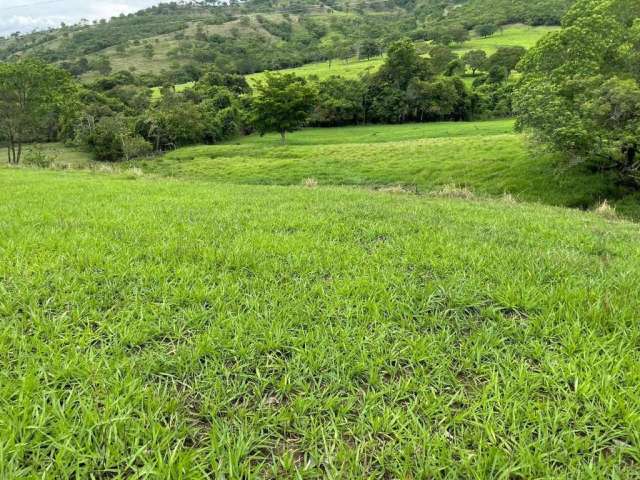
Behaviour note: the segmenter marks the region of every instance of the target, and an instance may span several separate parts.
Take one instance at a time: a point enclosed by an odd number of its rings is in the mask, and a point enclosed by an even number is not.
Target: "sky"
[[[90,20],[113,17],[123,13],[131,13],[158,3],[160,0],[0,0],[0,36],[5,36],[16,31],[27,33],[35,29],[44,29],[57,26],[62,22],[73,24],[84,18]]]

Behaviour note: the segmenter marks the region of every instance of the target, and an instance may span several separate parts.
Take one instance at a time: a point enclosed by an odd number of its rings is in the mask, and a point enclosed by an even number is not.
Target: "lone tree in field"
[[[476,71],[485,68],[487,58],[486,51],[478,49],[476,50],[471,50],[467,52],[463,55],[462,59],[472,70],[472,75],[475,76],[476,75]]]
[[[317,97],[316,89],[303,78],[292,74],[267,74],[264,80],[257,83],[255,87],[256,95],[253,102],[253,124],[261,135],[268,132],[275,131],[280,133],[282,144],[286,144],[286,133],[297,130],[303,126],[315,108]]]
[[[493,24],[482,24],[484,25],[479,25],[475,27],[475,31],[478,36],[485,38],[492,36],[498,29],[497,25]]]
[[[45,64],[36,60],[29,59],[15,63],[0,63],[0,140],[8,147],[8,160],[10,164],[19,164],[21,157],[23,143],[36,140],[46,126],[46,120],[61,109],[70,99],[74,90],[72,82],[68,74],[59,68]]]
[[[625,0],[579,0],[568,12],[563,22],[564,28],[545,37],[525,56],[520,65],[523,76],[514,94],[514,109],[518,117],[518,126],[533,133],[535,138],[574,160],[587,162],[599,169],[617,171],[624,180],[640,185],[640,33],[640,2]]]

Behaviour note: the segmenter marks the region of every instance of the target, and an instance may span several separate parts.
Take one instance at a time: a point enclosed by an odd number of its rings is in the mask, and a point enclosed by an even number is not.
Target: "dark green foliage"
[[[469,66],[472,70],[472,74],[475,76],[476,72],[486,67],[487,56],[485,50],[470,50],[463,55],[462,59],[468,67]]]
[[[407,40],[394,43],[390,46],[387,52],[387,57],[384,64],[380,68],[373,76],[375,82],[390,84],[401,90],[405,90],[412,79],[416,78],[424,80],[432,77],[434,73],[433,64],[420,56],[416,52],[414,44]]]
[[[475,31],[478,36],[485,37],[485,38],[490,36],[494,34],[498,29],[498,27],[494,24],[483,24],[475,27]]]
[[[133,133],[131,120],[121,116],[109,116],[101,119],[95,126],[86,139],[87,144],[91,147],[96,159],[100,161],[113,162],[123,160],[127,160],[150,153],[152,149],[150,144],[140,136]]]
[[[252,91],[244,76],[236,74],[222,73],[218,69],[212,68],[203,74],[203,75],[196,84],[196,89],[206,95],[209,89],[213,87],[225,87],[233,92],[237,94],[250,94]]]
[[[465,62],[461,59],[458,58],[451,61],[447,66],[445,70],[445,75],[450,77],[453,76],[460,76],[464,75],[466,68]]]
[[[507,76],[513,70],[514,70],[526,52],[525,48],[517,46],[512,47],[501,47],[487,59],[487,68],[490,69],[496,67],[504,69],[507,73]]]
[[[460,22],[468,28],[489,24],[502,25],[513,23],[523,23],[531,25],[558,25],[569,7],[573,4],[575,0],[470,0],[456,8],[449,8],[443,22]],[[456,4],[459,2],[447,2],[451,4]]]
[[[328,79],[318,83],[318,98],[317,105],[313,114],[312,114],[310,123],[322,126],[335,126],[353,124],[364,122],[365,116],[364,100],[366,91],[365,85],[361,81],[333,76]]]
[[[380,48],[379,42],[374,39],[365,39],[361,44],[359,50],[359,58],[365,58],[368,60],[371,58],[379,55],[381,51],[381,46]]]
[[[616,169],[624,179],[640,183],[640,167],[637,154],[640,135],[640,88],[639,84],[640,4],[637,0],[609,0],[605,1],[581,0],[568,13],[562,30],[546,37],[525,58],[520,65],[524,75],[515,94],[515,108],[519,116],[519,127],[531,130],[538,139],[575,160],[587,161],[600,169]]]
[[[447,69],[450,63],[458,58],[456,54],[448,47],[441,45],[435,45],[429,50],[430,64],[432,68],[432,72],[438,74],[444,73]]]

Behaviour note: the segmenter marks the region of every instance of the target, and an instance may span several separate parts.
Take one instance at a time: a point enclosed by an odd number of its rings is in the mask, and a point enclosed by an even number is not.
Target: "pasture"
[[[527,144],[525,137],[514,132],[512,119],[480,122],[454,122],[305,129],[288,135],[288,146],[280,145],[278,135],[250,136],[220,145],[188,147],[137,164],[146,172],[163,176],[231,183],[285,185],[299,185],[309,178],[315,179],[321,185],[354,185],[378,188],[399,185],[422,193],[452,185],[468,188],[479,194],[498,196],[509,193],[519,199],[571,207],[592,208],[605,199],[614,200],[625,194],[605,175],[597,175],[575,168],[568,171],[553,155],[533,150]],[[635,215],[635,208],[629,204],[628,212]]]
[[[636,224],[604,219],[593,213],[503,200],[457,199],[444,195],[418,196],[340,187],[254,186],[113,175],[0,168],[0,318],[11,319],[0,324],[0,478],[541,478],[632,478],[640,460],[638,313],[640,306],[640,233]]]

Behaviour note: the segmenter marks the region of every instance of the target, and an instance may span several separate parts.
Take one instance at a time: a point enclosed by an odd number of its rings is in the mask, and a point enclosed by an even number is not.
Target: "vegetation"
[[[198,80],[201,71],[212,64],[219,69],[243,74],[296,67],[310,63],[324,62],[339,67],[347,59],[376,59],[392,43],[405,37],[418,41],[429,41],[450,46],[463,43],[479,24],[474,8],[482,9],[484,17],[480,23],[487,23],[502,27],[514,22],[523,22],[528,25],[558,24],[561,17],[554,13],[548,21],[538,21],[518,13],[502,15],[516,6],[505,7],[502,0],[471,0],[461,8],[456,1],[434,2],[362,2],[355,8],[348,2],[332,2],[322,7],[304,0],[293,5],[278,0],[266,4],[260,0],[224,5],[182,4],[170,3],[89,25],[81,24],[29,34],[16,34],[6,39],[0,39],[0,61],[19,58],[28,55],[57,64],[84,81],[91,81],[114,72],[131,71],[141,75],[148,86],[185,83]],[[517,9],[565,12],[568,1],[563,0],[533,0],[523,9],[524,2],[505,2],[518,4]]]
[[[581,0],[568,13],[562,30],[546,38],[528,55],[523,64],[524,75],[518,88],[516,98],[520,127],[533,130],[538,139],[573,159],[592,164],[597,168],[617,170],[624,178],[640,183],[640,165],[638,161],[638,135],[640,131],[640,56],[637,51],[640,44],[640,3],[612,0],[598,2]],[[579,49],[568,48],[573,45],[586,45]]]
[[[640,464],[640,403],[638,386],[639,229],[625,218],[640,220],[640,162],[640,3],[634,0],[441,0],[321,3],[253,0],[221,4],[207,0],[194,4],[163,4],[131,16],[0,39],[0,145],[8,147],[10,165],[0,166],[0,319],[0,429],[0,478],[233,478],[634,478]],[[348,66],[360,74],[339,76]]]
[[[2,316],[13,320],[0,332],[5,348],[0,395],[3,477],[23,475],[66,477],[152,475],[164,478],[258,475],[280,477],[336,475],[341,477],[438,475],[442,471],[489,478],[516,472],[527,477],[589,475],[630,476],[638,458],[634,350],[637,297],[627,295],[639,281],[636,225],[606,221],[592,214],[509,203],[413,197],[340,189],[273,188],[200,185],[196,183],[121,180],[112,177],[0,170],[3,184],[0,199],[5,234],[1,237]]]
[[[42,138],[48,128],[50,138],[67,100],[72,92],[72,86],[67,75],[63,71],[34,60],[28,59],[18,63],[0,63],[0,142],[6,143],[9,164],[19,164],[22,154],[22,147],[25,142],[32,142]]]
[[[261,134],[273,131],[278,132],[281,137],[281,143],[285,145],[286,133],[299,129],[306,123],[316,104],[317,91],[303,78],[290,74],[282,75],[267,75],[265,81],[256,83],[256,95],[252,103],[252,107],[254,116],[253,123]]]

